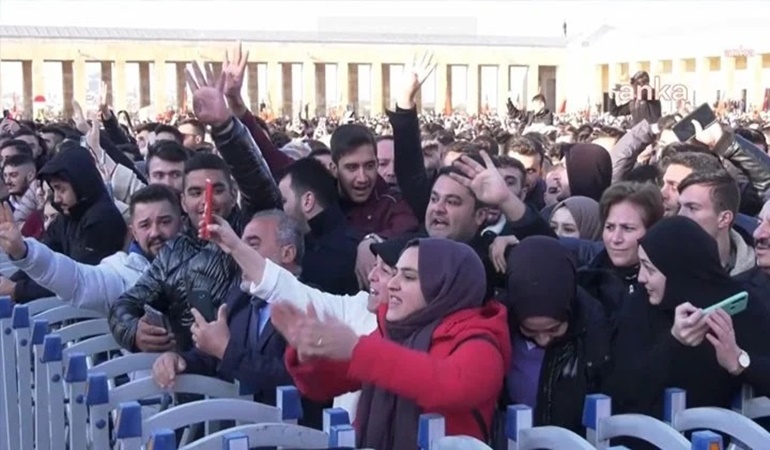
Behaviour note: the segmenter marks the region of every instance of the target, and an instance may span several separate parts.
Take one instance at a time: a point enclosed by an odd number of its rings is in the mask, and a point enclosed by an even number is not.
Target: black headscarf
[[[433,333],[445,317],[460,310],[482,306],[485,300],[486,278],[484,266],[476,252],[466,244],[439,238],[427,238],[414,241],[404,249],[417,246],[419,250],[418,272],[422,293],[427,305],[409,316],[396,322],[386,322],[383,327],[386,338],[411,349],[428,352]],[[422,409],[414,402],[400,397],[389,391],[370,384],[364,384],[359,402],[357,420],[359,424],[358,447],[373,448],[380,450],[396,450],[415,448],[417,440],[417,426]]]
[[[579,143],[568,147],[565,153],[565,161],[571,196],[583,196],[591,198],[599,202],[603,193],[612,183],[612,161],[608,151],[597,144]]]
[[[654,266],[666,276],[666,283],[664,296],[659,307],[666,311],[672,311],[682,303],[689,302],[699,308],[705,308],[742,291],[740,285],[732,280],[721,263],[716,240],[706,233],[697,223],[685,217],[677,216],[660,221],[650,229],[640,241],[641,246]]]
[[[577,283],[576,278],[576,264],[568,249],[556,239],[540,236],[534,236],[523,239],[508,255],[507,293],[507,305],[512,313],[510,318],[518,322],[533,317],[547,317],[562,321],[569,320],[571,304],[576,294]]]

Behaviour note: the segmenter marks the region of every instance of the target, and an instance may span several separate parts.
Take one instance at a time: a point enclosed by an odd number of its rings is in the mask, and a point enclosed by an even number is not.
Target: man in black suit
[[[229,381],[238,380],[245,388],[254,392],[254,401],[270,405],[276,405],[276,387],[294,384],[285,367],[283,358],[286,346],[284,338],[274,329],[270,319],[270,307],[265,301],[248,294],[249,281],[244,279],[240,286],[234,286],[226,301],[217,312],[217,317],[209,322],[198,311],[192,310],[196,321],[191,330],[195,347],[183,353],[168,352],[160,356],[153,367],[153,376],[158,384],[163,387],[172,386],[176,374],[191,373],[216,377]],[[257,213],[245,228],[242,239],[264,256],[293,273],[298,274],[304,251],[304,240],[298,223],[279,210],[271,210]],[[331,405],[322,405],[303,400],[303,417],[299,424],[320,429],[322,422],[322,409]]]

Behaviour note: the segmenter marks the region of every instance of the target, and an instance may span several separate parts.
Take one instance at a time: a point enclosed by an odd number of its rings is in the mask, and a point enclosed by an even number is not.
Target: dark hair
[[[695,185],[706,186],[710,188],[710,199],[712,202],[716,213],[720,213],[724,211],[730,211],[734,217],[738,214],[741,198],[738,183],[725,169],[713,172],[699,172],[695,171],[683,179],[677,188],[680,194],[687,188]]]
[[[61,138],[63,139],[67,137],[64,131],[57,125],[46,125],[39,130],[39,133],[48,133],[55,134]]]
[[[23,153],[12,155],[5,159],[3,167],[8,166],[14,167],[18,167],[23,165],[28,164],[34,165],[35,163],[34,159],[30,155]]]
[[[156,129],[160,124],[156,122],[150,122],[148,123],[142,124],[137,126],[134,130],[136,134],[138,134],[142,132],[154,132]]]
[[[576,143],[586,142],[590,140],[593,133],[593,127],[587,124],[583,124],[575,130],[574,135],[573,141]]]
[[[768,144],[767,140],[765,136],[761,131],[753,129],[747,128],[735,128],[735,133],[753,144],[760,145],[766,153],[768,149]]]
[[[663,162],[661,166],[664,172],[671,165],[678,165],[689,168],[694,172],[712,172],[722,170],[723,167],[717,156],[712,153],[707,153],[698,151],[697,146],[695,151],[680,151],[668,157],[664,158]]]
[[[284,146],[290,142],[291,142],[291,138],[285,133],[280,131],[277,131],[270,134],[270,139],[274,146],[279,150]]]
[[[205,153],[201,152],[195,154],[185,161],[184,175],[187,175],[192,172],[200,170],[217,170],[222,171],[229,184],[232,186],[231,176],[232,177],[230,169],[225,161],[218,156],[210,153]]]
[[[319,148],[311,151],[307,156],[307,158],[313,158],[321,156],[331,156],[331,151],[327,148]]]
[[[663,130],[671,130],[677,122],[677,114],[670,114],[660,118],[657,122],[658,129],[662,131]]]
[[[286,168],[280,179],[290,176],[290,184],[291,188],[298,197],[309,191],[314,194],[320,206],[324,209],[335,204],[339,201],[338,197],[336,180],[329,172],[322,163],[313,158],[303,158],[294,162]]]
[[[354,151],[360,147],[366,145],[370,145],[374,151],[376,148],[376,142],[373,134],[367,127],[357,124],[345,124],[338,127],[331,136],[330,147],[332,159],[336,164],[341,158]]]
[[[184,138],[183,134],[176,128],[172,126],[164,124],[161,124],[156,127],[154,131],[156,135],[162,133],[168,133],[173,135],[175,140],[181,144],[183,142]]]
[[[546,103],[546,98],[541,94],[535,94],[537,95],[533,96],[531,101],[539,101],[543,103]]]
[[[652,183],[656,185],[661,185],[661,173],[659,168],[655,165],[641,165],[633,169],[625,175],[623,177],[622,181],[645,183]]]
[[[512,138],[506,145],[504,153],[507,155],[514,153],[524,156],[540,156],[540,165],[541,167],[545,158],[543,147],[536,144],[535,140],[524,137]]]
[[[149,184],[133,193],[129,201],[129,211],[131,216],[133,216],[136,205],[140,204],[157,203],[167,201],[171,204],[174,210],[177,214],[181,214],[181,207],[179,195],[176,193],[168,186],[159,184]]]
[[[3,142],[0,146],[0,151],[6,148],[10,147],[14,147],[19,153],[27,155],[33,158],[33,150],[31,146],[26,142],[22,140],[16,138]]]
[[[660,220],[664,214],[664,209],[662,195],[658,187],[649,183],[620,182],[611,185],[603,193],[600,200],[600,216],[602,223],[605,223],[612,207],[625,201],[630,202],[641,209],[641,216],[646,229],[648,229]]]
[[[184,125],[188,125],[192,126],[197,134],[201,136],[205,136],[206,132],[206,127],[203,123],[198,120],[194,119],[186,119],[179,123],[176,128],[178,130],[180,126]],[[181,130],[180,133],[181,135]]]
[[[148,164],[152,158],[158,158],[164,161],[173,162],[175,163],[184,162],[190,159],[191,154],[181,143],[174,141],[165,141],[161,140],[156,142],[148,148],[147,160]]]
[[[485,151],[491,156],[495,156],[500,154],[500,148],[498,143],[493,137],[486,135],[480,135],[475,138],[471,143],[475,144]]]

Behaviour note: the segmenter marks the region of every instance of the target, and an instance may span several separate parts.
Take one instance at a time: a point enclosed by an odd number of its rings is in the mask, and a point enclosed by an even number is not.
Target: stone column
[[[530,102],[532,98],[540,92],[539,73],[539,65],[529,65],[527,73],[527,80],[526,85],[527,87],[525,95],[522,101],[522,105],[528,105],[525,107],[529,108]]]
[[[179,109],[184,109],[190,99],[188,99],[186,77],[185,72],[187,64],[186,62],[175,62],[176,95],[176,107]]]
[[[258,115],[260,99],[259,96],[259,63],[247,63],[247,90],[249,101],[249,109],[256,115]]]
[[[760,52],[747,57],[747,62],[746,69],[748,73],[749,83],[747,97],[747,102],[753,106],[761,108],[764,101],[763,74],[762,55]]]
[[[295,114],[293,110],[293,101],[294,103],[292,84],[292,63],[281,63],[281,87],[282,99],[281,106],[282,116],[294,118]]]
[[[734,100],[740,98],[735,88],[735,82],[734,78],[736,69],[736,61],[735,57],[729,56],[722,56],[720,59],[720,72],[722,91],[723,92],[722,97],[728,100]]]
[[[436,68],[436,111],[444,114],[447,104],[451,105],[451,97],[449,79],[448,72],[449,74],[449,66],[444,63],[439,63]]]
[[[268,97],[266,100],[269,109],[274,117],[282,117],[282,63],[275,61],[269,61],[267,64],[267,71]]]
[[[151,76],[149,62],[139,62],[139,79],[140,85],[139,108],[146,107],[152,103],[151,88]]]

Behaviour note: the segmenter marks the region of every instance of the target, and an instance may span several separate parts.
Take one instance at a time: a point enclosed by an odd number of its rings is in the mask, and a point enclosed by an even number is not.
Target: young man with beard
[[[8,157],[3,166],[3,181],[8,189],[11,205],[15,208],[20,200],[27,191],[34,180],[36,172],[34,160],[30,156],[23,154],[17,154]]]
[[[176,236],[181,228],[181,208],[177,194],[166,186],[152,185],[141,189],[132,196],[129,206],[131,216],[130,229],[133,239],[127,252],[120,251],[104,259],[96,266],[80,263],[63,254],[55,252],[35,239],[23,238],[13,221],[12,212],[9,219],[9,209],[6,204],[0,212],[0,246],[9,256],[12,263],[32,280],[63,300],[71,303],[75,306],[100,312],[106,315],[112,302],[133,285],[162,249],[166,241]]]
[[[41,242],[53,250],[64,254],[81,263],[95,265],[104,258],[119,251],[124,247],[127,234],[126,223],[109,194],[91,153],[86,149],[74,143],[65,142],[60,152],[39,171],[38,178],[49,185],[53,192],[53,206],[61,212],[44,234]],[[0,295],[10,295],[15,302],[22,303],[52,295],[49,291],[38,285],[21,271],[0,282]]]

